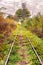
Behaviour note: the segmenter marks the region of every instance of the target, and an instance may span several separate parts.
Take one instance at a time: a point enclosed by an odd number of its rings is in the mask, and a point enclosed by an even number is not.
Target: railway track
[[[27,37],[28,41],[29,41],[32,48],[38,59],[41,65],[43,65],[43,63],[36,50],[32,44],[31,40]]]
[[[19,50],[18,52],[21,58],[23,59],[19,61],[15,65],[28,65],[31,61],[28,60],[27,62],[26,57],[28,59],[29,54],[27,53],[29,51],[27,48],[29,48],[33,52],[33,54],[35,54],[36,55],[36,58],[35,59],[33,58],[35,61],[38,61],[39,64],[36,65],[43,65],[43,62],[41,60],[36,50],[35,50],[34,46],[32,45],[31,40],[27,36],[25,36],[25,39],[23,35],[16,35],[14,39],[14,42],[12,43],[9,53],[8,54],[7,58],[7,57],[4,65],[10,65],[8,64],[10,60],[9,59],[11,55],[11,53],[13,50],[12,49],[13,49],[13,47],[16,41],[16,38],[18,38],[18,40],[19,42],[17,42],[20,45],[21,48]],[[29,47],[31,47],[31,49]],[[29,43],[27,44],[27,43]],[[25,48],[26,47],[26,48]],[[31,54],[30,54],[31,55]],[[31,57],[32,57],[32,56]],[[33,61],[33,60],[32,61]]]
[[[12,51],[12,49],[14,45],[16,37],[16,35],[12,44],[7,57],[4,65],[7,65],[8,63],[9,58]]]

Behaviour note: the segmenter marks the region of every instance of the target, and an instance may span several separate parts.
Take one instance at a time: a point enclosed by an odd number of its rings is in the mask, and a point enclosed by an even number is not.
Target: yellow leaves
[[[14,21],[14,20],[7,18],[4,20],[8,23],[13,23]]]
[[[4,20],[4,19],[1,15],[0,17],[0,22],[3,22]]]
[[[0,55],[0,60],[4,59],[3,58],[3,55],[1,53]]]

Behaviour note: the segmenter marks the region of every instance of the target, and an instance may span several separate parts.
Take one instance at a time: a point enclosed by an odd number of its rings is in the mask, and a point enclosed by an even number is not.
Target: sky
[[[0,0],[0,11],[10,14],[13,14],[11,15],[15,14],[16,10],[20,8],[21,8],[21,3],[26,2],[26,5],[27,7],[30,11],[32,16],[36,15],[38,12],[42,12],[40,13],[43,14],[43,0]]]

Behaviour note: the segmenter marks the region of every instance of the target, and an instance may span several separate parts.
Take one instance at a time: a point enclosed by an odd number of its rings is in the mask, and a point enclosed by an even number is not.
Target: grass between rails
[[[25,37],[26,36],[22,36],[26,39],[23,40],[27,43],[21,43],[26,45],[22,46],[21,45],[19,38],[19,37],[16,38],[16,42],[15,43],[11,54],[10,57],[8,65],[13,65],[11,64],[16,65],[21,65],[19,64],[22,60],[22,62],[27,62],[29,63],[25,65],[40,65],[40,64],[37,58],[30,45],[28,41]],[[23,53],[25,57],[24,59],[23,58],[21,55]],[[23,50],[24,50],[24,51],[23,52]],[[25,55],[26,55],[27,56],[25,56]]]
[[[16,63],[17,62],[21,60],[19,53],[18,55],[18,51],[20,48],[18,41],[17,43],[17,38],[16,41],[12,50],[12,52],[10,56],[8,65],[13,65],[11,64],[15,65]]]

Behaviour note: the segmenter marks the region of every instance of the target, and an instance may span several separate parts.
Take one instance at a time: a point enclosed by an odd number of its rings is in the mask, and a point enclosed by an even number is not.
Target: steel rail
[[[8,63],[9,58],[12,51],[12,49],[14,45],[16,37],[16,35],[12,44],[9,52],[6,60],[4,65],[7,65]]]
[[[43,63],[37,52],[32,43],[29,37],[26,36],[28,40],[29,41],[32,48],[38,59],[41,65],[43,65]]]

